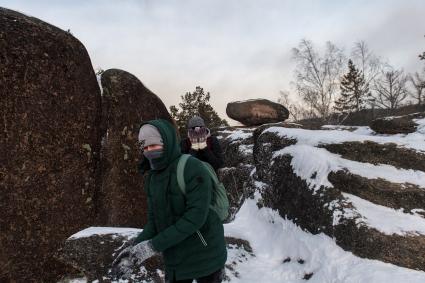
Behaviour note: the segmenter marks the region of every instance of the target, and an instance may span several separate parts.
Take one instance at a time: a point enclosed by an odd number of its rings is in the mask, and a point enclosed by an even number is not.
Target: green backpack
[[[209,174],[213,181],[213,195],[212,202],[210,208],[216,212],[219,217],[221,221],[225,221],[228,216],[229,203],[224,185],[219,181],[217,176],[213,168],[209,163],[201,161],[204,166],[207,170]],[[186,185],[184,179],[184,171],[185,165],[188,159],[191,155],[187,154],[183,154],[180,158],[178,162],[177,169],[177,181],[180,188],[184,196],[186,193]]]

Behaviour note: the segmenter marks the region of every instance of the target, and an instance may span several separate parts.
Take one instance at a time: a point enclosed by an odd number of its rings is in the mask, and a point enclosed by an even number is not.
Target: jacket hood
[[[176,130],[172,124],[166,120],[162,119],[155,119],[157,120],[152,120],[144,122],[139,126],[141,127],[146,124],[149,124],[156,127],[160,133],[163,141],[163,147],[164,153],[161,158],[165,160],[161,161],[168,165],[181,156],[180,140],[177,136]],[[144,157],[142,161],[138,168],[143,172],[149,169],[149,162]]]

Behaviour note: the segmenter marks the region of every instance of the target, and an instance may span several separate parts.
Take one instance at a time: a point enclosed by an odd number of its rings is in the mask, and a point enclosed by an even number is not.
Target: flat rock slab
[[[226,114],[231,118],[242,123],[247,126],[261,125],[261,124],[281,122],[285,120],[289,117],[289,112],[283,105],[264,99],[253,99],[255,100],[240,101],[236,102],[228,103],[226,109]]]
[[[376,132],[382,134],[406,134],[416,132],[418,124],[414,122],[414,119],[421,119],[425,118],[425,113],[423,112],[421,113],[416,113],[403,116],[389,117],[380,118],[373,120],[371,124],[370,123],[370,128]]]

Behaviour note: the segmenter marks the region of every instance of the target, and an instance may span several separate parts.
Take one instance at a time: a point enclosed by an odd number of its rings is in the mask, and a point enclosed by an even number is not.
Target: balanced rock
[[[228,103],[226,109],[226,114],[231,118],[242,123],[247,126],[262,125],[260,124],[273,123],[280,122],[286,120],[289,116],[289,112],[283,105],[264,99],[253,99],[255,100],[240,101],[236,102]]]
[[[2,120],[0,143],[0,205],[2,214],[0,218],[0,282],[54,282],[64,270],[64,266],[51,256],[68,236],[91,224],[94,213],[94,202],[96,197],[95,170],[98,161],[101,136],[97,126],[101,115],[101,98],[99,89],[90,59],[84,46],[70,34],[42,21],[4,8],[0,8],[0,84],[1,88],[0,105]]]
[[[375,132],[382,134],[406,134],[416,132],[418,125],[414,120],[419,119],[425,118],[425,113],[421,113],[416,113],[403,116],[387,117],[380,118],[373,120],[370,126]]]
[[[139,79],[127,72],[117,69],[105,70],[101,77],[101,82],[103,90],[103,113],[102,122],[103,136],[101,161],[102,167],[101,174],[102,184],[99,196],[99,218],[98,225],[109,226],[136,227],[143,227],[146,221],[146,198],[143,188],[143,177],[137,170],[137,164],[141,158],[137,143],[139,127],[142,121],[160,118],[171,121],[171,117],[162,101],[141,83]]]

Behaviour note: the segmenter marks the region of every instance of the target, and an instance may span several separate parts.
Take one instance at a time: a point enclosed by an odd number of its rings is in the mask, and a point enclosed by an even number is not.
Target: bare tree
[[[396,70],[392,68],[386,70],[382,70],[382,73],[380,77],[374,80],[374,89],[376,93],[376,99],[375,103],[379,108],[388,109],[392,110],[398,108],[402,102],[406,99],[409,94],[406,86],[408,79],[407,75],[405,75],[403,70]]]
[[[424,69],[423,76],[422,76],[417,72],[413,75],[408,76],[408,80],[412,85],[415,91],[411,93],[411,96],[416,100],[418,105],[422,105],[424,98],[425,100],[425,71]]]
[[[280,91],[280,95],[278,99],[278,102],[287,108],[289,112],[289,119],[292,121],[297,122],[303,119],[310,118],[314,118],[309,115],[312,112],[307,110],[305,106],[300,103],[301,102],[293,101],[290,97],[290,93],[287,91]]]
[[[297,66],[294,72],[296,79],[295,86],[298,93],[307,105],[310,105],[319,116],[325,120],[328,118],[335,95],[339,90],[339,81],[345,60],[343,51],[330,42],[326,42],[326,50],[322,56],[315,50],[311,41],[304,39],[299,43],[298,47],[293,49],[293,56],[297,63]]]
[[[359,41],[355,43],[351,53],[352,60],[361,72],[366,85],[370,85],[377,76],[379,75],[382,68],[385,64],[382,59],[377,56],[372,52],[364,41]]]

